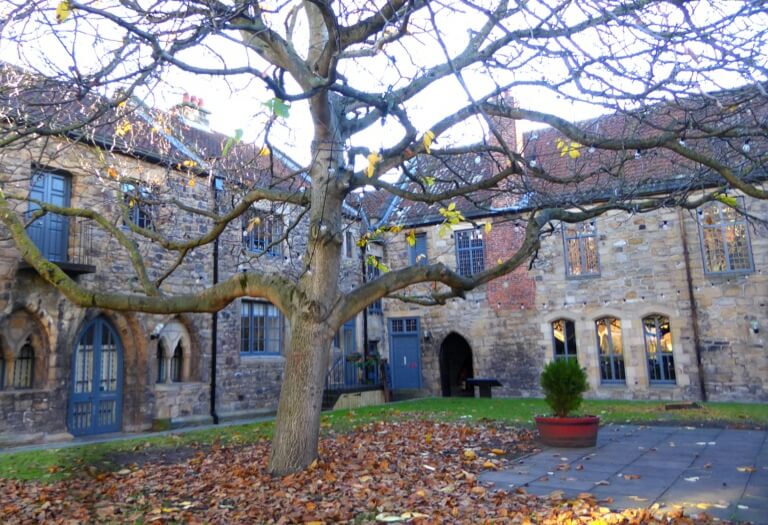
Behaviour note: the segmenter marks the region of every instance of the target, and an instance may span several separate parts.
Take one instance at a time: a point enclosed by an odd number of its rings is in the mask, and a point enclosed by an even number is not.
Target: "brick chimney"
[[[499,133],[509,149],[513,152],[521,153],[523,145],[522,131],[518,132],[517,121],[512,119],[491,116],[490,119],[497,132]],[[492,102],[504,107],[512,108],[517,107],[517,102],[508,91],[492,101]],[[495,146],[500,142],[490,129],[488,132],[488,143]]]
[[[210,131],[210,125],[208,116],[211,113],[203,107],[204,103],[203,99],[185,92],[182,97],[182,102],[176,106],[177,113],[183,122],[192,127],[206,131]]]

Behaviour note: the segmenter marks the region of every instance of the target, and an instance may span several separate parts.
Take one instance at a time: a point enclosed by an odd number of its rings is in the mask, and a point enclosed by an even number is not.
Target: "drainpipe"
[[[687,240],[683,210],[678,210],[678,214],[685,266],[686,276],[691,314],[690,314],[693,331],[693,335],[696,359],[698,370],[700,394],[702,401],[706,402],[708,398],[704,374],[704,370],[702,362],[701,345],[698,321],[697,305],[694,293],[694,289],[691,269],[689,248]]]
[[[363,308],[363,361],[366,362],[369,356],[368,353],[368,307]],[[362,284],[366,284],[366,272],[367,268],[366,263],[366,248],[361,246],[361,254]]]
[[[211,357],[210,380],[210,414],[214,424],[219,424],[219,419],[216,408],[217,352],[218,328],[218,313],[217,311],[212,314],[211,343]],[[219,282],[219,237],[214,238],[213,251],[213,274],[212,279],[214,287]],[[216,184],[215,179],[213,182],[214,204],[214,210],[218,213],[218,204]]]

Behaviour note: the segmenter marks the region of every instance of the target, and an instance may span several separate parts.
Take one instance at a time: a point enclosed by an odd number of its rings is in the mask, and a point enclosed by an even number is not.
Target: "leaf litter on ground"
[[[3,524],[148,523],[222,524],[226,523],[313,524],[398,522],[420,524],[464,523],[555,524],[650,524],[681,525],[715,523],[708,515],[686,516],[679,508],[668,514],[660,514],[658,509],[632,509],[614,512],[587,492],[569,500],[558,491],[545,498],[530,495],[522,487],[512,491],[497,490],[490,484],[483,484],[477,479],[482,470],[511,468],[516,459],[537,449],[532,432],[495,423],[439,422],[417,419],[366,424],[347,434],[337,434],[320,440],[320,458],[303,472],[282,477],[271,477],[268,472],[269,441],[245,445],[213,445],[189,455],[179,454],[174,462],[127,462],[114,472],[103,472],[87,468],[70,479],[49,483],[0,479],[0,514]]]

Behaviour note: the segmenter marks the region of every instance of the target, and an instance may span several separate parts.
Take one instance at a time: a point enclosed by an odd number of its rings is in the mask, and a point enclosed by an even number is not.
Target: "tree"
[[[615,208],[641,212],[664,206],[694,207],[713,198],[729,203],[727,187],[764,200],[768,194],[760,185],[765,163],[766,105],[766,16],[760,2],[634,1],[435,2],[424,0],[393,0],[373,2],[202,0],[157,0],[151,3],[122,0],[35,2],[12,0],[4,6],[3,42],[24,72],[36,71],[36,82],[14,68],[6,68],[0,111],[4,117],[0,145],[8,149],[50,136],[88,144],[106,126],[117,138],[127,134],[123,116],[135,107],[130,101],[160,91],[166,78],[224,79],[234,92],[262,98],[260,140],[269,147],[276,123],[291,123],[305,107],[311,123],[312,141],[306,166],[308,184],[294,183],[299,173],[280,173],[283,185],[250,186],[227,211],[199,211],[211,220],[209,231],[181,243],[147,228],[131,227],[133,232],[184,257],[195,247],[208,245],[256,201],[294,204],[309,224],[303,273],[291,276],[252,272],[182,295],[168,293],[148,277],[144,261],[117,229],[93,210],[59,208],[39,201],[40,214],[51,212],[89,218],[116,237],[130,255],[143,292],[130,294],[89,289],[43,258],[24,230],[24,217],[13,208],[14,194],[0,195],[0,218],[26,261],[75,304],[154,313],[215,311],[241,296],[265,297],[288,317],[292,332],[269,465],[277,475],[303,469],[316,458],[322,388],[331,338],[342,323],[379,298],[391,296],[426,304],[441,304],[526,263],[535,252],[549,221],[579,222]],[[344,201],[367,186],[383,190],[415,203],[438,204],[447,223],[464,219],[452,203],[464,199],[480,209],[498,198],[527,203],[524,240],[505,260],[473,276],[463,276],[442,264],[415,265],[392,270],[344,295],[338,286]],[[522,120],[554,127],[559,134],[558,154],[573,161],[572,171],[552,174],[509,134]],[[660,195],[647,191],[647,177],[631,161],[651,152],[688,174],[684,182]],[[603,128],[590,121],[578,123],[537,103],[538,93],[618,115]],[[236,169],[239,155],[227,155],[239,136],[208,167],[186,158],[190,169]],[[485,176],[478,178],[454,159],[484,157]],[[435,283],[428,295],[408,293],[417,283]],[[437,98],[442,112],[429,114],[418,109]],[[471,142],[472,131],[487,128],[489,139]],[[394,225],[376,235],[407,235]],[[445,167],[440,177],[419,167]],[[401,173],[396,184],[384,174]]]

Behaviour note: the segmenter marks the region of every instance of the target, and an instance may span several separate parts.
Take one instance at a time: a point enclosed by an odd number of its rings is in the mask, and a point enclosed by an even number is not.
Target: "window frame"
[[[153,199],[154,195],[151,189],[137,181],[121,182],[121,193],[123,197],[123,202],[128,208],[127,213],[128,219],[131,223],[140,228],[153,231],[155,230],[155,222],[153,214],[153,206],[143,201]],[[130,205],[131,201],[133,201],[134,205]],[[125,224],[126,228],[129,225]]]
[[[677,385],[677,374],[675,369],[674,348],[672,344],[672,338],[671,323],[668,316],[661,314],[650,314],[643,317],[641,321],[642,325],[646,363],[649,385],[668,385],[673,386]],[[649,340],[648,336],[653,334],[649,334],[646,329],[646,321],[650,319],[654,319],[656,333],[654,338],[658,349],[662,346],[662,340],[663,335],[660,335],[661,327],[664,323],[669,327],[670,345],[671,349],[668,353],[671,358],[671,369],[674,376],[670,379],[666,377],[664,362],[663,357],[665,352],[657,351],[654,359],[659,369],[661,379],[653,379],[653,375],[651,367],[651,359],[649,351]],[[666,323],[660,322],[666,319]]]
[[[171,356],[169,365],[168,376],[171,383],[179,383],[184,381],[183,373],[184,355],[181,341],[179,341],[176,346]]]
[[[560,318],[554,320],[549,323],[553,350],[553,357],[555,360],[566,359],[576,359],[578,363],[578,346],[576,342],[576,338],[575,321],[565,318]],[[558,354],[557,349],[559,341],[555,335],[555,324],[562,321],[563,325],[563,333],[564,339],[562,343],[564,349],[564,353]],[[568,331],[569,323],[572,330],[572,338],[568,337]],[[573,352],[569,351],[571,345],[569,341],[572,341],[573,347]]]
[[[697,218],[700,246],[704,275],[737,275],[754,273],[755,269],[748,218],[738,210],[745,210],[744,197],[737,197],[738,209],[734,209],[737,218],[731,220],[723,216],[727,209],[732,209],[723,203],[714,201],[705,204],[697,210]],[[732,256],[733,252],[728,247],[735,243],[727,241],[727,228],[743,226],[745,234],[747,268],[733,269]],[[707,246],[706,230],[719,231],[719,240],[722,251],[722,258],[726,264],[726,270],[712,270],[707,255],[710,251]],[[719,219],[715,224],[709,225],[703,224],[704,210],[708,206],[713,206],[717,208],[717,215]]]
[[[250,213],[243,214],[242,229],[242,241],[244,249],[249,253],[258,254],[264,254],[270,257],[282,257],[283,253],[282,240],[284,223],[281,215],[271,214],[261,211],[254,211]],[[260,224],[256,225],[248,231],[248,224],[257,216],[260,220]],[[275,242],[278,238],[280,242]]]
[[[264,356],[282,356],[284,347],[286,322],[283,315],[276,306],[271,303],[264,301],[242,300],[240,307],[241,333],[240,340],[240,355],[257,357]],[[262,337],[264,348],[263,350],[255,350],[254,329],[256,317],[262,317],[263,336]],[[244,308],[248,308],[248,337],[247,348],[244,350],[244,327],[243,322],[246,318],[244,315]],[[276,337],[269,332],[273,329],[267,321],[270,317],[276,317],[278,320],[278,332]],[[269,349],[270,343],[276,341],[277,347],[277,351]],[[263,315],[256,316],[255,312],[257,307],[262,308]],[[271,310],[275,315],[267,315]]]
[[[576,223],[571,223],[561,222],[561,228],[564,253],[563,251],[566,278],[575,280],[582,279],[595,278],[601,276],[601,263],[600,263],[597,222],[596,218]],[[583,272],[578,274],[573,273],[568,247],[571,240],[577,240],[580,268],[585,268],[587,265],[587,239],[594,239],[594,257],[596,261],[595,270],[588,273]],[[577,227],[576,234],[572,236],[567,233],[568,227]],[[585,233],[582,229],[584,225],[591,225],[591,231]]]
[[[423,266],[428,264],[428,255],[427,236],[426,232],[417,232],[415,235],[415,241],[414,246],[408,245],[408,256],[410,265],[416,265]],[[421,255],[425,256],[419,259]]]
[[[481,228],[467,228],[454,231],[454,239],[456,259],[456,270],[459,275],[466,277],[471,277],[485,270],[485,244],[483,236],[483,232]],[[462,263],[462,259],[461,255],[465,253],[468,254],[469,267],[467,269]],[[468,236],[468,246],[460,247],[460,237]],[[473,241],[479,241],[479,245],[473,245]],[[480,254],[479,258],[476,256]]]
[[[27,338],[25,342],[18,351],[13,361],[11,384],[11,388],[15,390],[26,390],[34,388],[35,358],[35,350],[30,338]],[[23,362],[24,368],[18,366]],[[22,385],[21,379],[26,379]]]
[[[354,259],[354,250],[355,244],[353,238],[353,232],[347,228],[344,233],[344,257],[347,259]]]
[[[383,302],[381,298],[377,299],[368,306],[368,313],[375,315],[383,315]],[[374,266],[366,262],[367,276],[367,281],[369,282],[374,279],[379,277],[381,273],[380,269],[376,266]],[[372,255],[380,262],[382,258],[380,256]]]
[[[598,366],[601,384],[616,385],[626,385],[626,364],[624,358],[621,319],[613,316],[606,316],[595,320],[596,347],[598,356]],[[607,356],[611,378],[605,378],[603,374],[604,369],[603,364],[604,355],[601,349],[601,339],[599,329],[599,323],[603,322],[606,328]],[[619,332],[618,337],[621,342],[622,350],[618,355],[614,349],[614,339],[613,328],[614,321],[619,323],[618,328]],[[616,378],[616,369],[615,365],[616,361],[620,361],[621,378]]]
[[[156,353],[157,367],[156,384],[163,384],[166,382],[167,372],[166,364],[165,345],[162,340],[158,340],[157,350]]]

